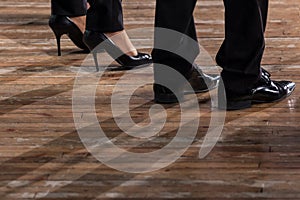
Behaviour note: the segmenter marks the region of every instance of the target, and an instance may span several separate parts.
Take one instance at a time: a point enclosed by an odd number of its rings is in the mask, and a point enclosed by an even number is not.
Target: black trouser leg
[[[91,6],[87,13],[87,20],[86,29],[91,31],[104,32],[102,33],[109,32],[114,32],[124,30],[123,23],[122,1],[120,0],[89,0],[90,6]]]
[[[217,62],[223,69],[221,74],[226,90],[237,93],[245,93],[250,90],[260,77],[260,66],[265,46],[264,37],[264,32],[266,24],[268,5],[268,0],[248,0],[244,1],[238,0],[224,0],[225,10],[225,39],[216,57]]]
[[[155,28],[163,28],[173,30],[189,36],[193,40],[186,40],[181,37],[176,37],[181,34],[164,34],[160,31],[155,30],[154,41],[154,48],[152,52],[153,59],[154,63],[164,64],[165,65],[171,67],[179,72],[185,76],[190,70],[195,59],[199,53],[199,47],[197,42],[197,38],[194,24],[193,13],[196,2],[196,0],[157,0],[156,3]],[[157,70],[157,65],[154,65],[154,73],[155,79],[160,78],[168,78],[161,75],[163,77],[160,77],[159,70]],[[184,52],[184,58],[173,52]]]
[[[67,16],[71,17],[80,16],[86,15],[87,7],[87,1],[85,0],[51,0],[51,13],[54,15],[60,15]]]

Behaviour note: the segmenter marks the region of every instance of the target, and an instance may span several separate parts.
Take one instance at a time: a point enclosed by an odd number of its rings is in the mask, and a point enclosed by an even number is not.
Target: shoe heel
[[[57,43],[57,52],[58,56],[61,56],[61,38],[62,34],[55,34]]]
[[[55,36],[57,44],[57,52],[58,56],[61,56],[61,36],[64,34],[66,33],[62,30],[63,31],[59,31],[59,29],[57,29],[54,27],[50,26]]]
[[[237,110],[249,108],[252,106],[252,101],[250,100],[246,100],[244,101],[229,101],[225,102],[221,101],[221,103],[219,100],[218,104],[218,108],[222,110],[226,110],[230,111],[231,110]]]
[[[184,100],[184,94],[180,88],[178,90],[175,94],[167,88],[158,84],[153,83],[154,98],[154,102],[156,103],[163,104],[169,104],[181,102]]]
[[[179,101],[183,101],[184,99],[184,97],[183,96],[179,97],[179,99],[177,99],[177,97],[173,94],[156,94],[155,92],[154,97],[154,101],[155,103],[164,104],[169,104],[178,103]]]
[[[88,49],[82,40],[83,35],[81,31],[68,17],[64,16],[51,15],[48,24],[52,30],[56,38],[57,44],[57,51],[58,56],[61,56],[61,36],[65,34],[69,35],[68,36],[76,46],[84,50],[88,50]]]
[[[96,71],[99,72],[99,66],[98,62],[97,53],[95,50],[92,54],[93,54],[93,58],[95,63]]]
[[[250,108],[252,105],[252,100],[246,99],[228,99],[226,96],[225,90],[224,87],[223,82],[221,82],[218,88],[218,108],[221,110],[229,110],[227,111],[233,110],[237,110],[241,109]]]

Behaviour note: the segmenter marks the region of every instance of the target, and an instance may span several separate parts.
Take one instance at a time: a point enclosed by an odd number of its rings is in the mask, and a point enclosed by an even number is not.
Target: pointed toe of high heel
[[[151,55],[144,53],[137,52],[139,53],[135,56],[129,56],[125,54],[124,54],[116,59],[117,62],[122,65],[128,68],[132,68],[138,66],[149,64],[153,63],[152,62],[152,58]]]
[[[68,36],[77,47],[84,50],[85,51],[89,51],[88,47],[87,47],[83,41],[83,34],[81,31],[74,22],[73,22],[66,16],[55,15],[51,15],[49,21],[49,25],[55,35],[57,43],[58,56],[61,56],[61,49],[60,40],[62,35],[67,34]]]
[[[134,56],[134,60],[135,58],[138,62],[138,60],[144,64],[152,63],[152,59],[151,55],[150,55],[146,53],[141,53],[139,51],[137,56]]]

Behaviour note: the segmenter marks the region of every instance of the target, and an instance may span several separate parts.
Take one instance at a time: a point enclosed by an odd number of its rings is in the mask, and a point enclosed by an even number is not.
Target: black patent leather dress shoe
[[[179,102],[183,100],[184,98],[184,89],[185,85],[178,85],[178,87],[176,87],[176,91],[172,91],[166,87],[155,83],[153,85],[154,98],[154,102],[156,103],[165,104],[170,104]]]
[[[280,101],[290,95],[294,91],[295,87],[295,83],[290,81],[273,81],[266,75],[262,74],[260,81],[256,84],[252,90],[245,94],[236,94],[229,91],[225,91],[223,87],[219,87],[218,94],[218,98],[219,100],[218,104],[220,109],[232,110],[236,110],[243,109],[251,107],[254,103],[268,103]]]
[[[261,68],[261,75],[264,76],[269,77],[270,79],[271,75],[268,71],[263,68]]]
[[[220,76],[216,75],[208,75],[204,73],[194,65],[188,76],[188,82],[190,83],[191,87],[186,87],[186,85],[184,84],[174,82],[173,84],[176,84],[174,93],[169,89],[161,85],[154,83],[153,87],[154,95],[154,101],[157,103],[168,104],[172,103],[176,103],[184,99],[184,94],[195,93],[199,93],[206,92],[213,89],[217,87],[219,82]],[[193,90],[192,91],[187,89],[188,88],[192,88]]]
[[[274,83],[277,83],[282,85],[286,85],[288,90],[290,90],[287,92],[292,92],[295,87],[296,86],[292,86],[296,84],[290,81],[284,81],[286,80],[281,81],[277,81],[273,80]],[[266,79],[270,79],[271,75],[268,71],[262,68],[262,73],[260,74],[266,78]]]
[[[194,65],[190,76],[189,80],[188,80],[190,84],[193,89],[193,91],[190,91],[187,89],[186,88],[184,92],[188,94],[189,93],[201,93],[209,91],[216,88],[218,85],[220,78],[220,76],[218,75],[209,75],[202,72],[203,71],[196,66],[198,65]]]

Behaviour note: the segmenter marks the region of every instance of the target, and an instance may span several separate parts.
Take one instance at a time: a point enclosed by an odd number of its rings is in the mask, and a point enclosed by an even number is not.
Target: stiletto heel
[[[152,59],[150,55],[148,54],[142,53],[138,53],[138,55],[134,56],[130,56],[124,53],[108,38],[102,33],[93,31],[88,31],[88,30],[84,32],[83,40],[86,45],[90,50],[91,51],[93,51],[93,55],[97,70],[99,70],[99,65],[97,59],[97,54],[100,49],[96,48],[101,42],[101,49],[103,49],[117,62],[124,68],[127,69],[131,69],[135,67],[152,63]]]
[[[54,32],[55,34],[56,39],[57,43],[57,48],[58,56],[61,56],[61,49],[60,40],[62,35],[60,34],[56,34],[56,32]]]
[[[83,34],[76,24],[71,21],[68,17],[64,16],[55,15],[51,15],[50,19],[49,20],[49,25],[53,32],[54,32],[56,39],[57,42],[58,56],[61,56],[61,45],[60,40],[62,35],[67,34],[74,44],[78,47],[86,51],[88,51],[88,47],[86,46],[82,40],[83,36]]]
[[[92,52],[94,60],[96,68],[97,73],[99,70],[99,66],[97,56],[97,52],[95,51],[93,51],[93,54]]]
[[[54,33],[57,43],[57,48],[58,56],[61,56],[61,37],[64,33],[65,35],[65,31],[64,29],[54,28],[55,27],[52,22],[50,27],[52,28],[52,29]],[[49,24],[50,26],[50,22],[49,20]]]

